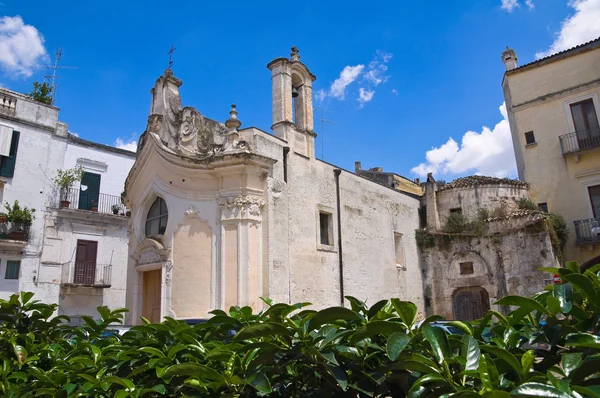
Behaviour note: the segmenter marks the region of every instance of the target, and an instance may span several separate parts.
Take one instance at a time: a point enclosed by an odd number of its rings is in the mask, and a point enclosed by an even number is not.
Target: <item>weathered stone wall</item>
[[[492,304],[506,295],[520,295],[529,296],[544,289],[548,282],[548,275],[538,270],[542,267],[553,267],[558,265],[554,255],[551,242],[543,220],[534,221],[512,220],[512,227],[517,229],[502,235],[473,237],[440,235],[436,236],[436,247],[423,249],[421,259],[424,272],[424,286],[426,301],[429,305],[426,309],[428,314],[439,314],[448,319],[454,319],[453,296],[457,289],[467,287],[482,287],[488,292],[491,309],[505,312],[505,309]],[[473,262],[473,274],[461,275],[460,264],[464,262]]]

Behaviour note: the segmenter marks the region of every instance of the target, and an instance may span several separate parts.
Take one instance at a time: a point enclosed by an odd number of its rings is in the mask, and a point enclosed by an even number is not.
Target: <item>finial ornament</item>
[[[231,109],[229,113],[230,114],[230,118],[225,122],[225,125],[230,129],[237,129],[241,126],[241,122],[237,117],[238,112],[237,112],[236,108],[236,104],[231,104]]]
[[[291,53],[290,59],[292,62],[301,60],[300,59],[298,47],[294,46],[291,49],[292,52]]]

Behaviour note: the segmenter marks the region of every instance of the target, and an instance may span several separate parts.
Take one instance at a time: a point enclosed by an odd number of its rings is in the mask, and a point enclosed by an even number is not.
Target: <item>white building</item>
[[[37,102],[23,95],[0,88],[0,151],[8,147],[8,153],[0,158],[0,200],[3,204],[0,212],[5,212],[4,203],[18,200],[21,205],[35,209],[35,218],[26,237],[19,241],[10,232],[16,228],[11,222],[0,224],[0,298],[6,298],[19,291],[31,291],[36,293],[35,298],[46,302],[59,304],[59,313],[74,316],[73,322],[81,315],[96,315],[96,306],[105,305],[114,308],[125,307],[125,268],[127,261],[127,215],[121,197],[125,178],[135,159],[135,153],[83,140],[68,133],[67,125],[58,121],[58,108]],[[84,179],[69,192],[70,205],[66,208],[59,208],[59,192],[53,181],[58,169],[69,169],[80,165],[85,169]],[[117,215],[112,214],[114,204]]]
[[[141,315],[156,322],[166,315],[180,318],[203,317],[214,308],[228,309],[231,305],[261,307],[260,295],[278,302],[312,302],[317,307],[342,305],[346,294],[371,303],[396,296],[414,302],[423,309],[423,289],[414,232],[418,225],[419,198],[384,186],[315,158],[312,103],[312,83],[316,78],[300,60],[297,50],[293,49],[291,58],[278,58],[269,63],[273,92],[273,134],[254,128],[241,129],[235,106],[225,124],[209,119],[192,107],[182,107],[179,92],[180,82],[169,69],[156,81],[147,128],[140,140],[137,159],[126,182],[127,204],[132,209],[127,299],[131,322],[138,322]]]

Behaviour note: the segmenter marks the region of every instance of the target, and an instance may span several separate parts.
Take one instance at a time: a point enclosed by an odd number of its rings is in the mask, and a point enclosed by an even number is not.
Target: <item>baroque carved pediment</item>
[[[237,130],[229,128],[223,124],[203,116],[198,110],[190,106],[182,107],[179,91],[181,81],[172,76],[172,71],[168,70],[157,81],[155,87],[152,91],[153,97],[153,103],[147,126],[146,131],[158,134],[163,144],[174,151],[200,159],[206,159],[225,151],[239,149],[247,149],[247,144],[242,141],[237,141],[230,137],[233,131],[237,137]]]

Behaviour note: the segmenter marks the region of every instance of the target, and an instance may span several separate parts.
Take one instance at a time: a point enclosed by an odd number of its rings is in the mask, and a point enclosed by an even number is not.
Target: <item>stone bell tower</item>
[[[275,136],[287,141],[291,149],[300,154],[314,159],[314,139],[316,135],[314,131],[312,96],[312,83],[316,78],[301,61],[298,50],[294,45],[290,58],[277,58],[270,62],[267,66],[272,73],[272,102],[273,122],[272,129]]]

